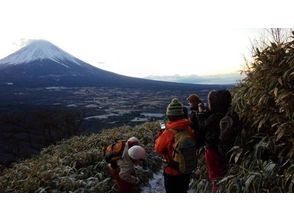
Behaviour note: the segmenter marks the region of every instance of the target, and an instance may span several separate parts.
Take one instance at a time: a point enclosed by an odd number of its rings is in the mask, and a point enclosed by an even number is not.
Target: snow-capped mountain
[[[129,78],[127,77],[103,70],[90,65],[64,51],[50,42],[43,40],[34,40],[24,47],[10,55],[0,60],[0,86],[6,85],[18,87],[34,87],[57,86],[85,86],[116,85],[120,84]]]
[[[46,40],[36,40],[12,54],[0,60],[0,87],[4,86],[15,87],[36,87],[59,86],[77,87],[94,86],[103,86],[137,88],[143,88],[152,89],[157,88],[180,89],[194,89],[196,85],[175,83],[158,81],[124,76],[104,70],[98,68],[86,63],[64,51]]]
[[[49,42],[44,40],[34,40],[27,46],[12,54],[1,60],[0,61],[0,65],[3,64],[8,64],[15,65],[24,63],[28,63],[37,60],[42,60],[46,59],[54,61],[54,62],[62,64],[63,61],[70,61],[79,65],[80,65],[79,60],[74,57],[56,46]]]

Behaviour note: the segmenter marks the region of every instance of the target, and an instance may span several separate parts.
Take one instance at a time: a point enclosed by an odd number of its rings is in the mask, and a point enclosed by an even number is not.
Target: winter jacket
[[[119,162],[117,162],[120,169],[119,176],[121,179],[129,183],[134,184],[138,184],[139,182],[139,180],[137,176],[136,178],[136,174],[133,161],[131,159],[128,154],[128,150],[129,148],[127,144],[126,143],[122,156],[122,158],[117,161]]]
[[[203,133],[204,129],[204,125],[200,123],[204,123],[204,120],[201,121],[201,117],[199,120],[199,116],[203,115],[203,114],[196,111],[192,109],[191,108],[191,113],[189,117],[189,118],[191,122],[191,127],[195,136],[197,136],[196,143],[198,148],[199,148],[204,146],[204,137]]]
[[[224,117],[227,112],[216,112],[208,111],[204,113],[197,113],[198,125],[199,132],[200,138],[198,139],[202,139],[205,144],[206,148],[208,148],[217,149],[220,143],[219,137],[220,135],[220,120]],[[234,130],[235,132],[232,136],[232,140],[230,141],[234,142],[235,138],[240,130],[240,126],[238,114],[229,108],[230,115],[232,118],[236,127]],[[229,143],[227,144],[231,144],[233,143]]]
[[[191,136],[191,137],[195,137],[192,130],[190,126],[191,126],[191,121],[187,119],[179,119],[181,120],[167,122],[166,127],[166,128],[159,136],[155,141],[155,145],[154,148],[155,152],[163,156],[166,162],[167,160],[167,165],[164,170],[165,173],[171,175],[180,175],[180,173],[176,170],[170,166],[168,164],[172,157],[173,151],[174,132],[170,129],[180,130],[184,130],[188,132]]]
[[[197,112],[191,109],[191,114],[190,112],[189,118],[191,122],[191,127],[194,131],[198,131],[199,129],[198,121]]]
[[[209,148],[217,149],[219,144],[220,129],[220,125],[219,124],[221,119],[224,115],[220,113],[212,113],[207,119],[205,123],[205,127],[204,136],[206,147]]]

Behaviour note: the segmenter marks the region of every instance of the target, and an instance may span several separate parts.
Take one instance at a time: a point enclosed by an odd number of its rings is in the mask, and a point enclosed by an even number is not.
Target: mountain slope
[[[132,136],[136,136],[146,146],[146,156],[145,169],[139,170],[139,174],[142,181],[142,186],[148,183],[148,179],[152,177],[152,174],[160,169],[161,165],[161,159],[154,153],[152,148],[153,138],[158,128],[158,123],[148,123],[134,127],[126,126],[118,128],[107,130],[95,135],[74,137],[55,146],[51,146],[45,149],[39,154],[32,158],[15,164],[12,168],[7,168],[0,172],[0,192],[117,192],[107,170],[106,163],[103,159],[102,147],[113,143],[117,138],[125,140]]]
[[[179,89],[194,89],[196,85],[172,83],[150,80],[124,76],[97,68],[88,64],[69,54],[47,41],[41,40],[31,41],[30,44],[1,60],[0,61],[0,86],[4,86],[7,85],[17,87],[35,87],[58,86],[74,86],[78,87],[83,86],[104,86],[136,88],[156,88]],[[201,88],[205,86],[198,86]]]

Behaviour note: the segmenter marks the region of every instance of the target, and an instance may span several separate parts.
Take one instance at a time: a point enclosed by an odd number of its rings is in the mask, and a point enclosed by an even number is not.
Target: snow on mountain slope
[[[8,64],[15,65],[24,63],[28,63],[32,61],[39,60],[48,59],[53,61],[57,63],[63,64],[63,61],[70,61],[80,65],[80,64],[79,60],[66,52],[47,41],[43,40],[34,40],[26,46],[21,49],[18,51],[0,60],[0,64]]]
[[[90,86],[107,86],[125,88],[141,88],[156,89],[163,88],[193,90],[195,89],[195,85],[166,82],[130,77],[125,76],[95,67],[73,56],[45,40],[33,40],[31,43],[10,55],[0,61],[0,87],[3,86],[13,85],[15,87],[52,87],[59,86],[73,87]],[[203,86],[197,86],[198,88]]]

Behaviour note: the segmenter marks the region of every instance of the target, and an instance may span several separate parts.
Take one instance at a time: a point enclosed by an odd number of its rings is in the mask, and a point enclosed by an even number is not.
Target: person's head
[[[128,154],[130,158],[134,161],[138,161],[144,158],[145,154],[145,150],[142,146],[138,145],[135,145],[131,147],[128,150]]]
[[[224,108],[226,108],[226,109],[230,107],[231,106],[232,98],[231,93],[227,90],[226,89],[218,91],[220,95],[221,99],[221,101],[223,104]]]
[[[139,139],[136,137],[130,137],[127,141],[128,146],[131,147],[135,145],[139,145],[140,143]]]
[[[187,99],[187,100],[191,108],[192,109],[193,109],[197,110],[198,106],[201,102],[200,97],[195,94],[190,95]]]
[[[227,90],[223,90],[215,91],[217,90],[213,90],[209,92],[208,97],[208,107],[211,111],[218,112],[226,112],[228,109],[230,107],[232,98],[230,92]]]
[[[215,111],[218,107],[219,104],[217,95],[217,91],[215,90],[211,90],[208,94],[208,109],[212,111]]]
[[[171,101],[171,102],[167,107],[166,114],[168,118],[169,121],[175,121],[181,119],[185,118],[184,117],[183,105],[179,102],[177,98],[173,98]]]

